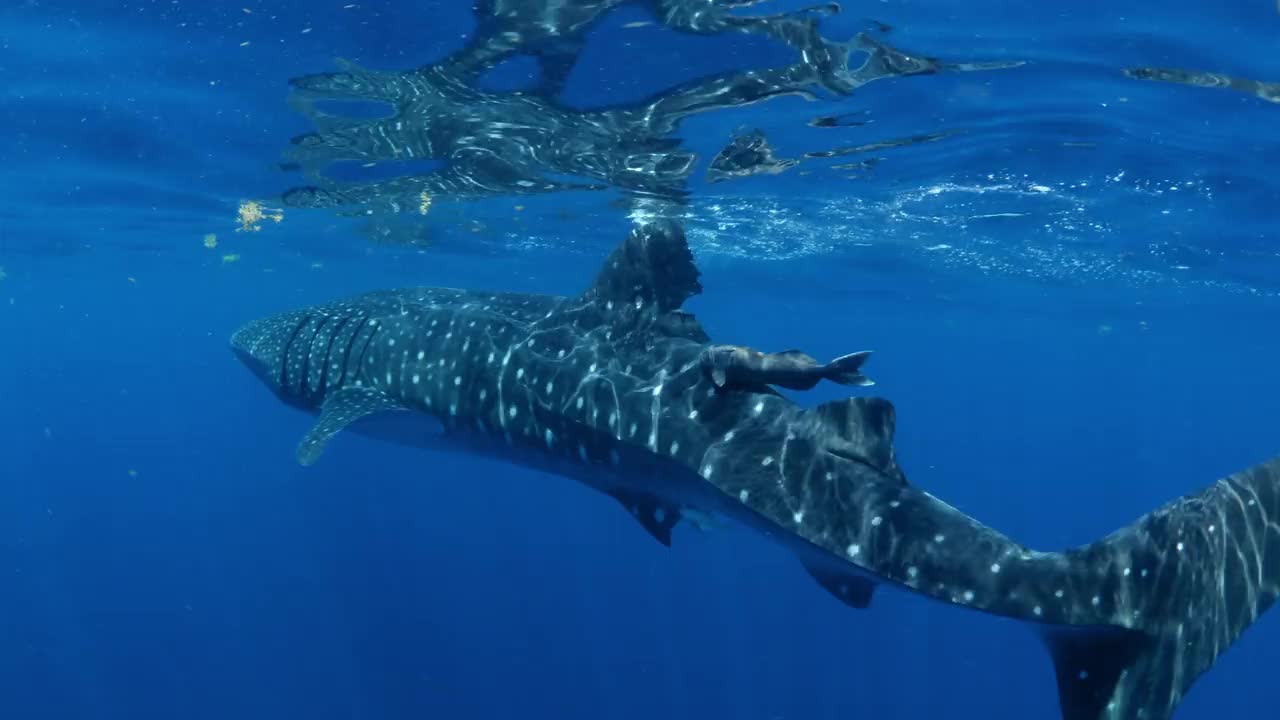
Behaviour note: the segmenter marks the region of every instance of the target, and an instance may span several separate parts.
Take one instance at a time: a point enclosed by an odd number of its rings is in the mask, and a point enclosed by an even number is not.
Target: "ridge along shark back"
[[[296,451],[303,464],[315,463],[328,441],[345,428],[388,437],[385,419],[429,419],[433,429],[406,437],[413,444],[482,455],[564,475],[617,499],[651,535],[667,546],[678,522],[718,513],[767,534],[791,551],[820,585],[851,608],[866,608],[879,583],[889,584],[951,604],[1028,622],[1039,632],[1053,658],[1064,720],[1161,720],[1169,718],[1190,686],[1247,627],[1272,605],[1280,589],[1280,457],[1169,503],[1095,543],[1061,552],[1032,551],[908,483],[891,446],[896,416],[888,400],[859,397],[804,409],[775,392],[765,381],[780,378],[800,388],[825,380],[866,386],[861,352],[824,365],[794,350],[774,356],[725,352],[680,305],[702,288],[680,226],[660,221],[637,229],[611,254],[588,291],[574,298],[422,288],[378,292],[252,321],[233,334],[232,348],[282,400],[320,416]],[[726,354],[753,359],[732,364],[731,382],[721,372]]]

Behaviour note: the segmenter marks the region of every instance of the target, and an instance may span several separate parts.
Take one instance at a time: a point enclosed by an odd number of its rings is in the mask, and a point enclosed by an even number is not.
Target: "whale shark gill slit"
[[[291,356],[294,344],[310,319],[304,315],[298,318],[292,329],[287,335],[281,346],[278,378],[278,383],[281,388],[292,388],[290,373],[291,365],[288,360]]]

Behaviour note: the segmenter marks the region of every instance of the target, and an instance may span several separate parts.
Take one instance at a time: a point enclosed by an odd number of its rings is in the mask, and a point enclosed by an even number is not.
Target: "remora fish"
[[[1065,720],[1160,720],[1169,718],[1190,686],[1275,599],[1280,588],[1280,457],[1168,504],[1095,543],[1061,552],[1034,552],[908,483],[894,456],[894,407],[882,398],[855,398],[804,409],[750,377],[751,364],[740,366],[734,384],[718,388],[703,362],[710,340],[697,321],[679,307],[702,288],[680,228],[657,222],[637,230],[610,255],[591,288],[576,298],[425,288],[378,292],[248,323],[230,341],[237,354],[284,400],[320,414],[297,450],[301,463],[312,464],[335,433],[367,416],[393,413],[434,419],[439,431],[419,441],[555,471],[617,498],[664,545],[684,513],[726,515],[784,543],[822,586],[850,607],[867,607],[877,583],[894,585],[948,603],[1026,621],[1040,631],[1055,666]]]

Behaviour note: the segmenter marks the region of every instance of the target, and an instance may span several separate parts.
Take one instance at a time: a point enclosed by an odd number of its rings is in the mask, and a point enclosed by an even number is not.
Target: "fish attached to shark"
[[[343,428],[386,434],[389,419],[428,419],[409,440],[417,444],[481,454],[568,476],[617,499],[650,534],[666,545],[680,520],[719,515],[742,523],[782,543],[823,587],[851,608],[867,607],[878,584],[891,585],[951,604],[1025,621],[1039,632],[1053,658],[1064,720],[1166,720],[1193,683],[1280,594],[1280,458],[1255,466],[1167,504],[1097,542],[1060,552],[1038,552],[1023,546],[909,483],[894,454],[895,410],[884,398],[857,397],[804,408],[770,386],[808,387],[825,378],[863,385],[859,353],[825,366],[799,353],[770,357],[734,346],[713,346],[700,323],[680,306],[702,287],[681,227],[662,220],[637,228],[609,257],[586,292],[570,297],[420,288],[377,292],[253,321],[235,332],[230,344],[242,359],[284,401],[319,414],[297,451],[299,461],[310,465]]]

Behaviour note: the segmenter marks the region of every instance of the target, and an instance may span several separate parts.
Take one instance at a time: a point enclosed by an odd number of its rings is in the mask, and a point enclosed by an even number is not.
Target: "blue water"
[[[474,26],[466,2],[54,3],[29,1],[0,9],[0,683],[0,718],[699,718],[1058,718],[1050,660],[1026,627],[887,591],[862,613],[837,604],[777,547],[739,527],[677,531],[672,550],[653,542],[612,502],[560,477],[342,436],[315,468],[298,468],[292,452],[311,419],[277,402],[229,353],[225,340],[239,323],[283,309],[386,286],[437,285],[570,294],[584,288],[628,221],[601,196],[571,194],[450,204],[428,216],[436,245],[423,251],[368,243],[353,220],[322,210],[294,210],[255,233],[235,233],[236,204],[298,183],[275,165],[291,137],[314,129],[284,102],[289,77],[332,70],[335,56],[375,68],[410,69],[458,48]],[[866,177],[792,172],[712,186],[695,181],[690,234],[705,290],[688,304],[716,340],[830,356],[872,347],[871,374],[898,409],[898,457],[912,482],[1032,547],[1051,550],[1091,541],[1167,501],[1279,453],[1280,175],[1280,106],[1238,91],[1129,80],[1119,69],[1150,64],[1280,82],[1280,8],[1270,1],[1035,4],[986,1],[865,3],[825,22],[826,35],[849,37],[870,17],[891,24],[894,46],[955,60],[1028,60],[1019,70],[885,79],[838,100],[785,99],[691,119],[679,133],[706,161],[738,126],[764,127],[781,155],[948,129],[963,132],[942,142],[889,150]],[[704,73],[778,61],[786,53],[758,38],[690,36],[624,25],[648,16],[627,8],[594,30],[564,97],[578,108],[630,101]],[[1191,691],[1176,718],[1269,717],[1277,703],[1280,617],[1264,615]],[[809,117],[866,110],[875,121],[863,128],[811,129]],[[519,87],[529,69],[512,65],[490,79],[494,87]],[[796,398],[809,405],[842,396],[823,385]]]

